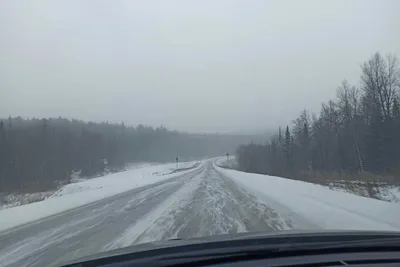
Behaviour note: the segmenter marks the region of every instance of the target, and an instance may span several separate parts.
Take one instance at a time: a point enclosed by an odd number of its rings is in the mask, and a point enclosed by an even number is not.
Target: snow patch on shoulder
[[[105,176],[68,185],[64,187],[51,197],[39,202],[11,208],[0,210],[0,231],[2,231],[31,222],[87,204],[143,186],[181,175],[192,171],[201,168],[202,163],[194,169],[162,176],[153,175],[153,173],[167,173],[176,165],[173,163],[153,166],[130,170],[123,172],[111,174]],[[192,166],[198,162],[191,162]]]
[[[86,185],[82,182],[78,182],[80,183],[73,184],[69,184],[63,187],[57,191],[52,195],[49,197],[59,197],[65,195],[71,194],[92,190],[102,189],[103,187],[99,185],[100,186],[96,186]]]
[[[250,189],[259,196],[261,195],[277,203],[277,210],[286,215],[295,216],[304,218],[305,223],[310,222],[318,227],[325,229],[350,230],[400,230],[400,205],[396,204],[337,191],[333,191],[323,186],[279,177],[240,172],[216,167],[218,170],[245,187]]]
[[[154,176],[166,176],[163,178],[171,178],[171,170],[176,168],[176,164],[164,164],[154,165],[142,163],[133,165],[126,171],[106,175],[101,177],[90,179],[81,180],[80,182],[73,183],[66,185],[54,193],[51,197],[57,197],[93,190],[102,190],[100,189],[111,190],[114,188],[121,189],[128,188],[125,191],[144,185],[146,185],[154,179]],[[188,168],[195,166],[196,162],[185,162],[184,165]],[[162,178],[158,177],[157,181]]]

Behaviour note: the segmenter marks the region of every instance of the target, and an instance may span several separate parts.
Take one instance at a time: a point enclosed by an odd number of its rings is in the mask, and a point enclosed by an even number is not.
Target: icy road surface
[[[277,212],[216,169],[210,159],[201,167],[191,172],[153,184],[138,188],[121,194],[44,219],[38,222],[0,233],[0,266],[58,266],[65,261],[120,247],[151,241],[174,238],[187,238],[250,231],[274,231],[295,228],[307,228],[302,221],[299,226],[293,219],[281,218]]]

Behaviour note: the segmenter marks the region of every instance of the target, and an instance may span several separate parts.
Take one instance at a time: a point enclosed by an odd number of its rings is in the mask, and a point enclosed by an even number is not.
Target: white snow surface
[[[344,192],[334,191],[320,185],[278,177],[258,174],[246,173],[234,170],[229,170],[216,166],[218,170],[252,192],[267,203],[284,216],[298,216],[303,218],[314,224],[317,228],[341,230],[387,230],[400,231],[400,205],[388,202],[359,196]]]
[[[17,206],[24,205],[35,202],[42,201],[50,196],[55,192],[53,191],[43,191],[45,192],[25,193],[12,193],[5,196],[0,196],[0,210],[10,208]],[[1,199],[2,197],[5,203],[2,203]]]
[[[0,210],[0,231],[2,231],[31,222],[72,209],[81,206],[97,201],[101,199],[122,193],[130,190],[184,174],[194,170],[192,169],[174,173],[170,173],[176,168],[176,163],[169,163],[159,165],[136,168],[121,172],[107,175],[97,178],[85,180],[76,183],[68,184],[56,192],[50,197],[42,201],[20,206]],[[180,168],[187,168],[191,166],[195,166],[196,161],[180,163]],[[200,168],[203,163],[202,161],[196,168]]]

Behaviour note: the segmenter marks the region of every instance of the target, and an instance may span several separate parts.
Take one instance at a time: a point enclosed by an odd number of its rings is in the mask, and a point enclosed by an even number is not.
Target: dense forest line
[[[247,136],[208,134],[191,134],[168,130],[164,127],[154,128],[146,126],[128,127],[123,123],[119,124],[86,122],[61,118],[39,119],[24,119],[19,117],[0,120],[0,192],[25,191],[35,191],[53,188],[59,183],[68,183],[73,173],[80,172],[81,176],[89,177],[100,174],[106,171],[115,171],[123,169],[127,164],[137,162],[173,162],[177,156],[181,160],[185,160],[224,155],[228,151],[233,151],[240,143],[247,142],[251,137]]]
[[[237,159],[239,167],[243,171],[287,177],[298,179],[310,179],[318,173],[348,173],[350,178],[355,174],[366,173],[383,175],[400,180],[400,72],[397,58],[393,55],[383,56],[376,52],[370,59],[361,65],[360,89],[350,85],[346,80],[338,87],[336,99],[323,103],[319,115],[310,115],[309,111],[305,110],[293,121],[293,125],[280,128],[270,141],[264,145],[252,144],[240,146],[237,150]]]

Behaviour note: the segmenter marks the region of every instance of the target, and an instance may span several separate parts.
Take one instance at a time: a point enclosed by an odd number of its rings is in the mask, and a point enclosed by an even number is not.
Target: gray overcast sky
[[[400,1],[351,1],[347,0],[321,1],[211,0],[183,1],[84,1],[80,0],[50,1],[29,1],[1,0],[0,8],[0,116],[49,117],[61,116],[100,121],[109,120],[134,125],[141,123],[155,126],[164,125],[171,128],[196,132],[223,132],[266,129],[290,122],[304,108],[318,112],[321,103],[335,96],[335,89],[345,77],[352,84],[359,85],[360,65],[375,52],[400,54]]]

